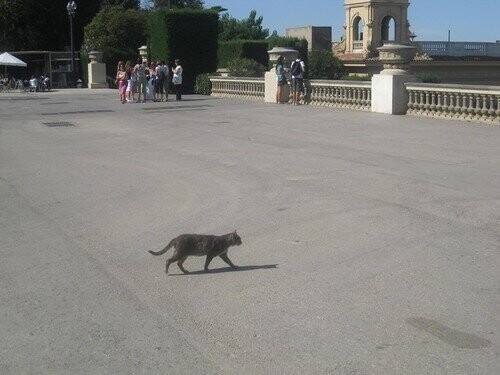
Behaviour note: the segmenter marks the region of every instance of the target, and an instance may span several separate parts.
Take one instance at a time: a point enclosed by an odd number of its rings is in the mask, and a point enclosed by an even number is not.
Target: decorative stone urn
[[[413,59],[416,53],[416,48],[412,46],[408,45],[389,42],[378,48],[379,54],[379,59],[383,64],[384,70],[379,74],[386,75],[398,75],[409,74],[407,70],[408,65]]]
[[[379,53],[379,60],[383,63],[384,70],[372,77],[372,99],[371,108],[372,112],[391,114],[405,114],[407,110],[408,98],[408,94],[404,83],[411,82],[418,82],[419,78],[411,74],[407,69],[408,65],[414,58],[416,51],[414,47],[408,45],[392,43],[388,43],[378,49]]]
[[[143,62],[145,62],[147,61],[148,51],[148,47],[144,45],[139,48],[139,54],[142,59]]]
[[[268,51],[269,56],[269,60],[272,64],[274,70],[274,65],[275,65],[279,56],[283,56],[285,65],[291,65],[292,61],[296,59],[297,58],[299,53],[297,50],[281,47],[274,47],[272,50]]]
[[[89,56],[88,54],[91,63],[98,63],[102,62],[103,54],[103,52],[93,50],[89,52]]]

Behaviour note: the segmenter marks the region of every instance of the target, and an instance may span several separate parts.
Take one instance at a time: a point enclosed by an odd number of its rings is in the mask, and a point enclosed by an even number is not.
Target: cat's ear
[[[232,232],[235,234],[237,234],[237,230],[236,229]]]

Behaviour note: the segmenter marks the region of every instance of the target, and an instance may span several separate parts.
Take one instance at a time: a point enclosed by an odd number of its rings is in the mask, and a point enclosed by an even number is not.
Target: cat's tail
[[[169,244],[163,249],[157,252],[155,252],[151,250],[149,250],[149,254],[150,253],[153,255],[158,256],[156,255],[161,255],[167,252],[170,248],[174,246],[175,242],[175,239],[172,239]]]

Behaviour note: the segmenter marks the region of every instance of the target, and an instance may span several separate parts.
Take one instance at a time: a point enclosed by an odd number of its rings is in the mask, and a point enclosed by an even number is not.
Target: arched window
[[[391,16],[387,16],[382,20],[381,29],[381,37],[382,41],[394,41],[396,40],[395,19]]]
[[[353,28],[354,40],[361,41],[363,40],[363,35],[364,23],[362,19],[359,16],[355,18],[353,24]]]
[[[353,49],[363,49],[363,35],[364,23],[361,17],[360,18],[359,16],[354,19],[353,24],[353,36],[354,44]]]

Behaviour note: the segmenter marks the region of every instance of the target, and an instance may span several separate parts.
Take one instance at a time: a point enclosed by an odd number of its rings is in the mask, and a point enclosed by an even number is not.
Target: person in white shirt
[[[183,98],[181,98],[182,88],[182,79],[183,69],[181,65],[180,66],[181,63],[179,59],[175,59],[174,64],[175,62],[175,69],[174,67],[172,71],[173,73],[172,83],[173,82],[176,95],[176,100],[179,101]]]

